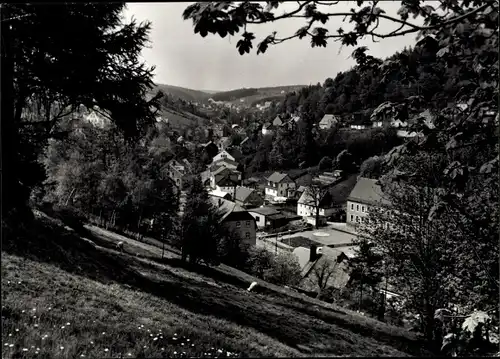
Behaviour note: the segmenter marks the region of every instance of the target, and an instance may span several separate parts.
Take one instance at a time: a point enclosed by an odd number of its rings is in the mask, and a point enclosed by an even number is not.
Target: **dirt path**
[[[83,227],[97,234],[117,241],[121,241],[135,247],[139,247],[143,249],[154,253],[161,257],[162,253],[162,249],[155,245],[147,244],[130,238],[107,230],[101,228],[93,225],[88,224]],[[171,258],[175,258],[180,257],[174,253],[166,246],[165,247],[164,257]],[[158,245],[162,246],[161,244],[158,240]]]

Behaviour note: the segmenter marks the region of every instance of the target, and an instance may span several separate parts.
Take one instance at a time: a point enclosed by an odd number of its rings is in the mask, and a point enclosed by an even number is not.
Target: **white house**
[[[274,131],[273,132],[273,127],[271,123],[267,123],[265,124],[264,124],[261,131],[263,135],[272,135]]]
[[[339,122],[335,115],[331,114],[325,114],[324,116],[319,123],[319,127],[321,130],[325,130],[329,129],[335,125]]]
[[[219,153],[213,158],[212,163],[214,163],[220,160],[228,159],[232,161],[235,161],[235,158],[229,154],[226,150],[224,150]]]
[[[323,189],[315,191],[309,187],[301,195],[297,203],[297,215],[304,217],[309,223],[316,224],[316,215],[317,211],[320,218],[321,222],[326,222],[326,217],[333,215],[336,209],[333,202],[333,199],[329,191]],[[313,199],[315,195],[317,199]]]
[[[265,197],[270,199],[270,200],[274,201],[287,198],[288,190],[291,189],[295,189],[296,185],[294,181],[290,178],[288,174],[284,173],[275,172],[267,178],[268,183],[265,189]]]
[[[357,182],[350,194],[347,200],[347,208],[346,212],[347,216],[346,221],[348,225],[355,225],[364,222],[369,212],[370,208],[377,207],[386,206],[390,204],[390,202],[384,198],[381,188],[377,183],[377,180],[363,177],[359,177]]]

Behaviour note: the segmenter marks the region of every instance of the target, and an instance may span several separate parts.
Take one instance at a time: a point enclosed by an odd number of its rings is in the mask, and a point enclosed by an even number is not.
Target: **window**
[[[354,204],[351,203],[351,210],[354,210]]]
[[[356,216],[356,223],[360,223],[360,219],[359,216]]]
[[[236,222],[236,227],[241,227],[241,222],[239,221]]]
[[[352,215],[350,215],[350,221],[353,222],[354,220],[354,216]]]
[[[356,211],[359,211],[359,205],[356,205]]]
[[[366,210],[365,206],[362,206],[362,212],[365,213],[366,213],[365,208]]]
[[[245,236],[248,240],[250,237],[250,233],[248,232],[246,232]]]
[[[246,221],[246,227],[250,227],[250,221]]]
[[[256,222],[260,222],[260,217],[258,216],[255,217]]]

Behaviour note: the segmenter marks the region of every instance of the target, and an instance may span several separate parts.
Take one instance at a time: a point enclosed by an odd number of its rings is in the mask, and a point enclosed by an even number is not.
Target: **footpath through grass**
[[[37,219],[24,233],[17,236],[4,235],[2,257],[2,358],[26,357],[33,358],[117,357],[250,356],[321,356],[334,355],[369,356],[420,355],[422,345],[413,335],[373,320],[323,306],[308,298],[303,298],[297,293],[287,293],[281,288],[261,282],[261,293],[247,293],[246,287],[253,277],[224,266],[214,269],[186,269],[174,255],[160,263],[161,249],[145,244],[135,246],[143,258],[111,249],[116,238],[104,232],[92,238],[104,246],[95,248],[81,240],[78,235],[44,219]],[[134,252],[133,240],[127,248]]]

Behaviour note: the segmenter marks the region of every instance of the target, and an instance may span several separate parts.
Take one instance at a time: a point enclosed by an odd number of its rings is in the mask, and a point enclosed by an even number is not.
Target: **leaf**
[[[378,16],[380,14],[384,14],[385,12],[384,10],[378,7],[377,7],[375,8],[374,8],[372,12],[374,14],[372,15]]]
[[[403,20],[407,20],[409,15],[409,10],[407,6],[405,5],[403,5],[397,12],[397,13],[401,18]]]
[[[445,47],[440,49],[436,54],[437,57],[442,57],[446,54],[450,52],[449,47],[447,46]]]
[[[295,35],[297,35],[299,39],[301,39],[305,37],[306,35],[307,37],[308,26],[305,26],[301,28],[297,30],[297,31]]]
[[[491,317],[486,313],[482,311],[477,311],[473,313],[467,318],[466,318],[462,325],[462,329],[467,331],[471,333],[471,334],[474,333],[477,327],[480,323],[486,323]]]

